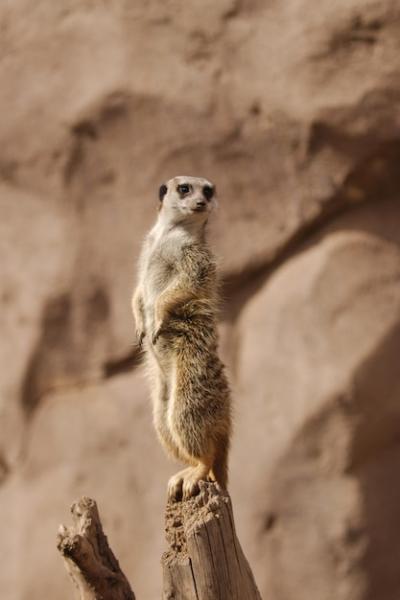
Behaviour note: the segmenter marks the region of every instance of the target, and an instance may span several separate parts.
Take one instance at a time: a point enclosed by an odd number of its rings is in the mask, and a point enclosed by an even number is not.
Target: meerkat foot
[[[182,470],[177,473],[169,479],[168,486],[168,499],[171,501],[178,501],[182,499],[183,493],[183,483],[187,473],[192,470],[192,466]]]
[[[197,495],[199,492],[199,480],[208,481],[209,467],[202,464],[199,464],[197,467],[193,467],[188,469],[184,476],[184,479],[182,487],[182,492],[183,500],[186,500],[193,496]]]

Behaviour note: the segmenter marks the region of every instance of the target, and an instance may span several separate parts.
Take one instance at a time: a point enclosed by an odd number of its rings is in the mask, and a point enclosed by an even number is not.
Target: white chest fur
[[[158,222],[150,232],[145,242],[141,258],[140,276],[144,302],[146,322],[147,327],[151,329],[154,323],[154,306],[160,294],[172,283],[178,272],[179,262],[182,256],[182,248],[191,241],[190,236],[186,231],[178,226],[166,226]]]

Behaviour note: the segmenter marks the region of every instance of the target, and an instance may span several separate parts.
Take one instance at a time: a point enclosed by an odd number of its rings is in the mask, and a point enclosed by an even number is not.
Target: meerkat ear
[[[212,199],[216,192],[216,189],[214,185],[210,186],[211,185],[205,185],[203,188],[203,193],[205,198],[209,201]]]
[[[162,184],[159,189],[159,198],[160,202],[162,202],[164,197],[167,192],[167,186],[164,184]]]

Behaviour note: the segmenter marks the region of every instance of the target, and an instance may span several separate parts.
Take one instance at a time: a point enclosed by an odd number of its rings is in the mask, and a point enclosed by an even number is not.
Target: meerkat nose
[[[206,201],[202,199],[198,199],[196,203],[197,207],[204,207],[206,205]]]

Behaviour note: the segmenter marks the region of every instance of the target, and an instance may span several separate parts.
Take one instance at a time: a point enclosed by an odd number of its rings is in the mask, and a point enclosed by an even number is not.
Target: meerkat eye
[[[205,198],[209,201],[211,200],[214,195],[215,191],[215,188],[211,186],[207,185],[206,184],[203,188],[203,194]]]
[[[181,184],[177,186],[177,190],[180,195],[185,195],[189,193],[190,191],[190,186],[187,184]]]

